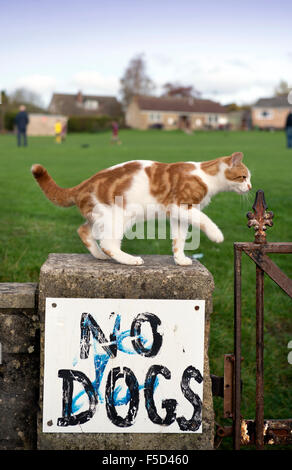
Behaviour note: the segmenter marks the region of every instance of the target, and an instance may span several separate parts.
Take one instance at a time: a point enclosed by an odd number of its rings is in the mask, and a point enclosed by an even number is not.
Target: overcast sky
[[[76,92],[80,89],[85,93],[118,95],[119,81],[131,59],[138,54],[144,53],[148,76],[157,84],[157,94],[165,82],[178,81],[188,85],[192,85],[202,93],[202,97],[214,99],[224,104],[235,101],[239,103],[250,103],[261,97],[270,96],[281,79],[292,85],[292,0],[249,0],[241,1],[151,0],[144,2],[137,0],[57,0],[2,0],[0,8],[0,88],[10,92],[18,87],[26,87],[40,94],[47,105],[52,92]]]

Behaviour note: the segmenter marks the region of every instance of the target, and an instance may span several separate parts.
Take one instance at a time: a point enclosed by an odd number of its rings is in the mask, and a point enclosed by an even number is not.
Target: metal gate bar
[[[273,428],[272,434],[277,437],[276,441],[280,441],[283,429],[289,434],[291,427],[291,420],[282,421],[280,432],[272,420],[264,421],[264,363],[263,359],[264,345],[264,277],[265,273],[275,282],[292,298],[292,280],[287,277],[265,253],[292,253],[292,243],[266,243],[266,228],[273,225],[273,213],[266,211],[267,207],[263,191],[258,189],[252,211],[247,214],[249,227],[255,227],[255,240],[251,243],[234,243],[234,389],[233,420],[233,443],[234,449],[238,450],[243,443],[250,442],[247,430],[247,421],[243,420],[240,413],[241,401],[241,260],[243,251],[256,263],[256,408],[255,425],[252,429],[253,420],[248,420],[249,428],[253,430],[253,438],[257,449],[263,449],[265,443],[265,434],[269,425]],[[283,442],[288,443],[286,436]],[[275,443],[275,439],[269,440]],[[276,423],[281,422],[276,419]]]

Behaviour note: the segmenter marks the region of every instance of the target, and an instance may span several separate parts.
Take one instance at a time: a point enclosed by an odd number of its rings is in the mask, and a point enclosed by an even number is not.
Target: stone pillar
[[[2,354],[0,368],[0,450],[31,450],[36,448],[38,399],[39,389],[39,320],[36,308],[36,300],[37,284],[29,283],[0,283],[0,338]]]
[[[209,333],[210,327],[210,315],[212,311],[212,292],[214,288],[213,278],[209,271],[198,261],[194,261],[192,266],[183,267],[175,265],[171,256],[162,256],[152,255],[142,256],[145,262],[144,266],[127,266],[118,264],[112,261],[102,261],[94,259],[91,255],[79,254],[51,254],[41,269],[39,287],[39,309],[41,325],[41,395],[40,402],[42,411],[42,394],[44,351],[44,324],[45,302],[46,297],[81,298],[116,298],[157,299],[201,299],[206,301],[205,316],[205,343],[204,366],[203,434],[140,434],[116,433],[112,434],[60,433],[42,433],[42,418],[40,413],[38,428],[38,449],[43,450],[51,449],[80,450],[177,450],[213,449],[214,423],[213,406],[208,356]]]

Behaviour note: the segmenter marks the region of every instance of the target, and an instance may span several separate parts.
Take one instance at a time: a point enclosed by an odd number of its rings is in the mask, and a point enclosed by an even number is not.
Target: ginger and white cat
[[[174,262],[179,265],[191,265],[193,260],[183,254],[188,224],[194,225],[204,232],[210,240],[220,244],[224,239],[223,234],[213,221],[201,211],[210,201],[212,196],[223,191],[232,191],[242,194],[251,190],[250,171],[242,162],[243,154],[238,152],[229,156],[203,162],[181,162],[169,164],[151,161],[138,160],[123,163],[98,172],[95,175],[74,187],[65,189],[58,186],[43,166],[36,164],[32,166],[32,173],[47,198],[56,205],[66,207],[77,205],[86,222],[77,229],[79,236],[92,255],[99,259],[111,258],[122,264],[135,265],[143,265],[143,259],[126,253],[121,250],[121,244],[125,231],[139,219],[136,208],[138,204],[141,208],[141,217],[147,215],[147,206],[155,204],[169,216],[172,233]],[[114,235],[109,238],[104,236],[106,225],[114,223]],[[133,204],[136,211],[130,211]]]

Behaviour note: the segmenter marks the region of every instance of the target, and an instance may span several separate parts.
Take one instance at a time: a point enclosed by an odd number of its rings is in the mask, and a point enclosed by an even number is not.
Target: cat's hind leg
[[[142,265],[144,262],[142,258],[130,255],[121,250],[121,242],[123,238],[125,230],[129,226],[129,222],[125,216],[125,213],[123,208],[116,205],[111,207],[107,207],[101,206],[92,214],[94,230],[93,234],[99,241],[100,248],[108,257],[113,259],[119,263],[129,265]]]
[[[93,256],[98,259],[104,260],[108,259],[108,257],[100,248],[95,240],[92,235],[91,225],[87,222],[86,223],[80,226],[77,231],[78,234],[84,244]]]
[[[109,257],[113,259],[119,263],[129,265],[142,265],[144,262],[141,257],[133,256],[124,252],[120,249],[121,241],[120,239],[107,239],[109,240],[102,239],[100,242],[100,246],[104,253],[106,253]]]

